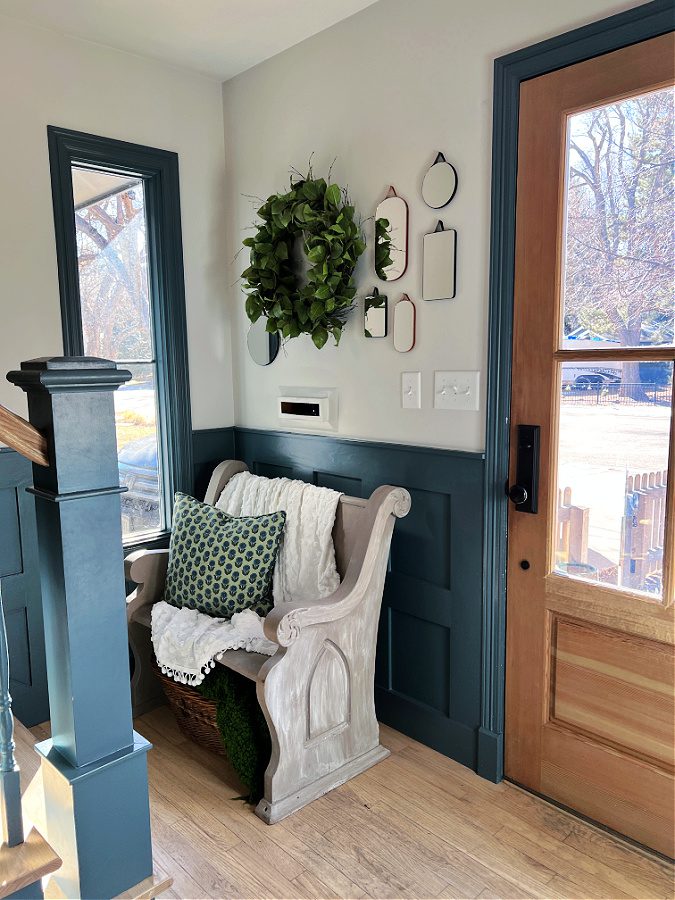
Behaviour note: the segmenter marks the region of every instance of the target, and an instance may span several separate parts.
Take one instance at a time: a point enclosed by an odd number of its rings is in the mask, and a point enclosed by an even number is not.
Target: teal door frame
[[[519,95],[521,82],[556,70],[675,30],[675,3],[671,0],[654,0],[648,3],[496,59],[494,67],[489,342],[483,561],[483,610],[481,720],[478,743],[478,773],[491,780],[500,781],[503,775],[507,535],[507,504],[505,486],[508,477],[514,272]]]

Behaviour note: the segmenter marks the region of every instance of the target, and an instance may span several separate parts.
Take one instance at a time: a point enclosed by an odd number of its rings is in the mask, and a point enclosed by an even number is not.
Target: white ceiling
[[[377,0],[0,0],[0,13],[15,19],[111,47],[190,69],[225,80],[288,48],[369,6]]]

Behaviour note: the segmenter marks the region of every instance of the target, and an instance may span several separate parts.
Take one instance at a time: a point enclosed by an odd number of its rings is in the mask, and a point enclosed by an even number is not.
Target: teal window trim
[[[162,457],[165,507],[170,512],[175,491],[193,493],[192,437],[180,204],[178,158],[177,153],[51,126],[47,127],[64,350],[67,356],[83,356],[83,344],[71,170],[72,165],[94,166],[119,175],[136,175],[142,178],[144,186],[150,278],[160,423],[160,452]],[[167,546],[167,532],[149,536],[148,540],[127,545],[126,548]]]
[[[503,776],[507,530],[507,502],[505,490],[508,475],[515,242],[515,223],[518,138],[519,95],[521,82],[675,30],[675,5],[672,0],[653,1],[496,59],[494,65],[490,279],[489,341],[483,560],[483,612],[481,718],[478,749],[478,773],[498,782]]]

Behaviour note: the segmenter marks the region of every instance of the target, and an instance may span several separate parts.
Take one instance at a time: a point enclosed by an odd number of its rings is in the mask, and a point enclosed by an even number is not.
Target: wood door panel
[[[650,759],[672,770],[673,764],[673,718],[675,702],[675,655],[672,646],[636,639],[616,631],[589,626],[584,623],[554,618],[551,651],[553,674],[551,686],[551,720],[583,731],[640,759]]]
[[[594,742],[588,738],[549,724],[543,728],[542,743],[543,759],[540,784],[542,793],[554,797],[560,802],[622,833],[629,833],[634,839],[671,857],[675,854],[673,804],[673,776],[657,766],[629,757],[614,749]]]
[[[615,361],[628,388],[637,361],[675,361],[675,346],[631,344],[632,337],[608,334],[597,351],[591,339],[571,346],[576,308],[560,310],[569,220],[568,190],[568,117],[669,86],[675,82],[675,34],[671,33],[521,83],[520,94],[514,293],[510,483],[515,483],[518,424],[540,425],[539,505],[535,515],[510,507],[508,533],[505,775],[666,854],[672,854],[675,799],[673,775],[675,590],[675,417],[671,417],[665,518],[647,505],[633,506],[633,474],[654,470],[652,446],[636,424],[624,429],[626,447],[604,443],[603,419],[593,410],[595,429],[568,415],[570,360],[595,367]],[[561,556],[560,508],[558,471],[573,491],[577,506],[584,509],[586,534],[576,534],[574,546],[585,547],[613,564],[594,569],[584,551]],[[659,536],[648,545],[628,543],[629,528],[656,522]],[[648,557],[661,565],[644,573],[651,581],[631,580],[628,566]],[[609,300],[611,290],[594,269],[588,296]],[[586,274],[585,259],[569,272]],[[595,208],[589,198],[583,212]],[[623,479],[615,491],[616,473]]]

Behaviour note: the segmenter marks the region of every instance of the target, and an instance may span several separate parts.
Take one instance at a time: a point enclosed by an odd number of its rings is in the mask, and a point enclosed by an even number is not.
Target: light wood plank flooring
[[[162,707],[136,720],[136,729],[155,745],[149,756],[154,851],[157,873],[173,875],[174,885],[163,897],[195,898],[537,898],[669,898],[673,896],[673,868],[509,784],[491,785],[455,762],[390,729],[382,727],[382,740],[393,756],[277,825],[267,827],[240,798],[243,791],[227,762],[183,739],[168,708]],[[32,729],[38,740],[46,736],[46,729]]]

